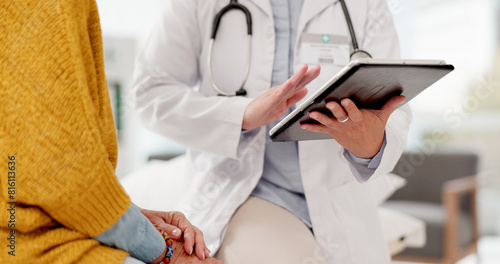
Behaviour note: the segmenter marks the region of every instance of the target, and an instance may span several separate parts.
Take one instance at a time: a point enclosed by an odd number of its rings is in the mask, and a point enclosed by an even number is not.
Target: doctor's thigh
[[[231,219],[223,242],[215,258],[223,260],[225,264],[251,264],[255,263],[266,264],[286,263],[293,264],[324,264],[319,248],[312,233],[304,223],[290,212],[278,206],[263,199],[255,197],[249,197],[245,203],[239,207]]]

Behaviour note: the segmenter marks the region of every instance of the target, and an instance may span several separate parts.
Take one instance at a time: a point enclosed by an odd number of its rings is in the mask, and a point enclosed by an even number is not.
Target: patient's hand
[[[203,259],[199,259],[195,256],[189,255],[183,250],[184,248],[183,242],[174,240],[172,240],[173,253],[169,263],[174,264],[178,264],[176,263],[183,264],[224,264],[222,261],[212,258],[208,255]],[[167,249],[156,259],[149,263],[160,263],[164,257]]]
[[[172,244],[174,254],[172,255],[170,263],[173,264],[181,263],[182,264],[223,264],[223,262],[214,258],[211,258],[208,254],[204,260],[199,260],[196,256],[185,254],[187,253],[183,250],[184,246],[182,242],[173,240],[173,246]]]
[[[195,253],[198,258],[202,260],[209,256],[210,252],[206,246],[204,241],[203,234],[198,228],[191,224],[181,212],[168,212],[154,211],[145,209],[141,209],[142,214],[146,216],[156,228],[165,231],[174,242],[182,242],[182,246],[184,251],[180,248],[175,252],[178,256],[181,252],[188,255]],[[185,262],[188,263],[199,263],[197,262]]]

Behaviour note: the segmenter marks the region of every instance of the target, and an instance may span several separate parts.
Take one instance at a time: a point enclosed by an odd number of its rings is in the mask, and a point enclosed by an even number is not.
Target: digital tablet
[[[391,60],[369,59],[359,59],[351,62],[347,65],[280,122],[270,130],[270,138],[274,141],[293,141],[327,139],[331,139],[331,135],[308,131],[301,129],[300,125],[304,123],[318,123],[309,117],[309,113],[313,111],[319,111],[328,115],[332,116],[331,112],[326,108],[325,104],[330,101],[339,101],[345,98],[349,98],[355,102],[358,108],[373,109],[378,109],[392,97],[398,95],[404,95],[407,99],[404,103],[408,102],[424,90],[453,70],[453,65],[447,64],[441,60]]]

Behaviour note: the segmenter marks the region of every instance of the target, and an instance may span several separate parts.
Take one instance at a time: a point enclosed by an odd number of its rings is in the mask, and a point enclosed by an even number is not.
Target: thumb
[[[159,224],[157,228],[165,232],[169,235],[169,237],[175,240],[177,240],[181,238],[182,232],[178,227],[168,224],[164,223],[160,224]]]
[[[406,97],[402,95],[398,95],[391,98],[380,108],[380,111],[385,112],[383,113],[387,115],[387,118],[393,112],[402,104],[406,101]]]

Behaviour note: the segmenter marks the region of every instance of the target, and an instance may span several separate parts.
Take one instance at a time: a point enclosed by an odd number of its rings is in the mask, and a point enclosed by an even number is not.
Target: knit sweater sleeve
[[[4,16],[0,25],[0,84],[1,138],[2,160],[8,156],[16,156],[16,201],[19,206],[37,206],[62,225],[91,237],[99,234],[114,224],[130,205],[130,200],[114,174],[117,151],[116,137],[104,73],[101,38],[97,8],[94,0],[50,0],[42,1],[21,0],[2,2],[1,7]],[[19,230],[30,228],[19,223]]]

